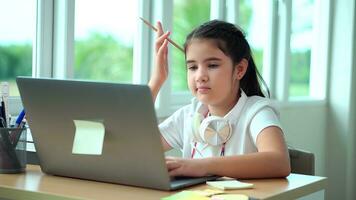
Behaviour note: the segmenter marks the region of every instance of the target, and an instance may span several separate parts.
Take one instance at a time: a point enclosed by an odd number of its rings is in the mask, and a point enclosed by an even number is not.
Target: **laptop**
[[[164,190],[174,190],[216,179],[216,176],[196,178],[171,178],[168,174],[165,162],[164,151],[161,143],[156,116],[149,87],[142,85],[123,84],[85,81],[17,77],[17,83],[26,113],[26,117],[31,131],[41,170],[45,173],[54,175],[113,183]]]

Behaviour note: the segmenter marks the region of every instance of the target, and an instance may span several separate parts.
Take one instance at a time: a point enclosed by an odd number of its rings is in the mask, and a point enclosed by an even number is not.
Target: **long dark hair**
[[[191,33],[187,35],[185,44],[184,45],[185,53],[187,48],[187,47],[193,39],[211,39],[215,41],[217,46],[225,55],[229,56],[232,60],[234,66],[240,62],[243,58],[248,61],[248,65],[247,70],[244,76],[240,81],[240,86],[247,96],[251,96],[255,95],[265,97],[261,89],[260,82],[263,84],[267,93],[268,97],[270,97],[269,90],[265,82],[260,74],[259,74],[252,56],[251,49],[246,39],[244,34],[241,29],[233,24],[226,22],[218,20],[213,20],[205,23],[194,29]]]

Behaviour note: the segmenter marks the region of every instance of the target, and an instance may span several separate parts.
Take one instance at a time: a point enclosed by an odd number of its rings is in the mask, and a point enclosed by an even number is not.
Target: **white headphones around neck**
[[[215,146],[221,145],[227,142],[230,138],[232,134],[232,129],[231,125],[228,120],[222,117],[214,116],[209,116],[205,117],[201,114],[202,113],[196,112],[193,119],[193,130],[194,138],[195,142],[205,143],[210,145]]]

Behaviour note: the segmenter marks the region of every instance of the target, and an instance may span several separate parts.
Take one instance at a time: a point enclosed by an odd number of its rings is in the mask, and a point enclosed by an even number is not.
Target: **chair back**
[[[309,175],[315,175],[315,158],[313,153],[298,149],[290,148],[288,148],[289,152],[291,167],[291,172],[294,173]]]

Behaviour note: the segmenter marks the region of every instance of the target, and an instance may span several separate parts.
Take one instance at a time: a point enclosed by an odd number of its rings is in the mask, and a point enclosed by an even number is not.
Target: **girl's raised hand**
[[[157,23],[157,38],[155,44],[155,65],[152,73],[151,78],[148,84],[151,90],[154,101],[156,97],[159,91],[159,90],[167,78],[168,76],[168,62],[167,58],[168,52],[168,42],[167,38],[169,37],[170,33],[170,32],[163,33],[162,23],[158,22]]]

